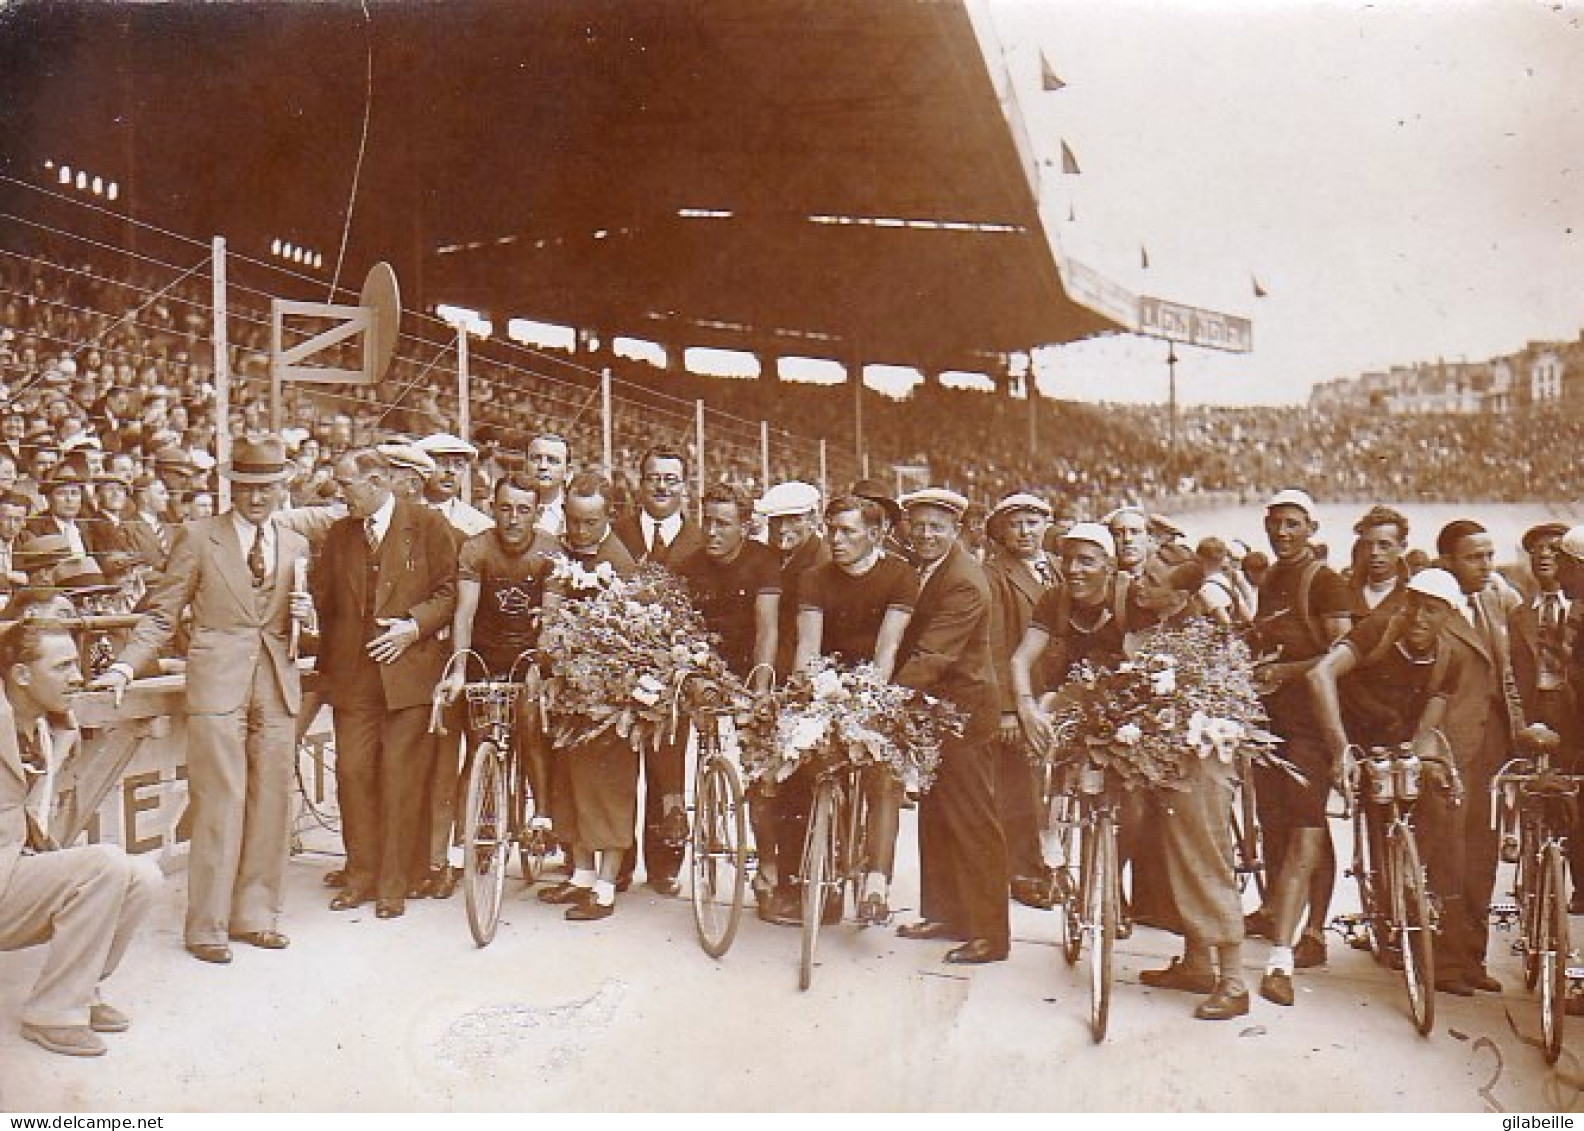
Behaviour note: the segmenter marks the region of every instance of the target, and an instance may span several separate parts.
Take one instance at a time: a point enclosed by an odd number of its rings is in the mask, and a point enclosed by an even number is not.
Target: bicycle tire
[[[1061,917],[1062,933],[1062,953],[1068,967],[1076,965],[1082,952],[1084,934],[1086,877],[1091,869],[1092,838],[1082,823],[1078,798],[1070,794],[1065,799],[1069,821],[1063,843],[1065,852],[1064,863],[1058,866],[1068,872]]]
[[[1105,1039],[1108,1026],[1112,981],[1113,948],[1119,919],[1119,878],[1117,874],[1117,849],[1115,828],[1110,814],[1101,812],[1093,825],[1094,852],[1085,897],[1091,940],[1089,963],[1091,1036],[1094,1042],[1099,1043]]]
[[[808,990],[812,982],[814,958],[826,900],[826,893],[835,863],[835,814],[836,800],[834,787],[829,781],[822,781],[816,787],[807,836],[801,873],[802,893],[802,919],[799,974],[799,990]]]
[[[492,742],[484,741],[475,751],[467,786],[464,822],[464,860],[462,880],[469,926],[476,944],[482,948],[492,942],[498,923],[510,838],[507,787],[500,752]]]
[[[731,948],[740,922],[746,885],[746,821],[741,784],[733,767],[721,758],[711,757],[700,776],[690,846],[691,896],[695,926],[701,948],[711,957],[720,958]]]
[[[1570,947],[1564,883],[1564,864],[1560,844],[1549,839],[1542,850],[1539,873],[1540,893],[1539,991],[1542,1047],[1547,1064],[1555,1064],[1561,1052],[1566,1018],[1567,967]]]
[[[1434,944],[1424,874],[1412,828],[1404,822],[1398,822],[1390,839],[1393,918],[1396,928],[1411,1016],[1419,1033],[1427,1037],[1435,1026],[1435,973]]]
[[[1377,962],[1385,962],[1388,936],[1383,929],[1385,916],[1380,895],[1378,864],[1370,839],[1369,823],[1365,808],[1370,803],[1361,797],[1354,809],[1353,820],[1354,861],[1352,873],[1359,891],[1361,917],[1370,952]]]
[[[512,804],[513,822],[511,826],[517,846],[520,872],[525,883],[531,886],[541,879],[550,847],[549,839],[544,829],[534,827],[534,820],[538,815],[537,799],[534,794],[528,775],[526,755],[519,751],[512,758]]]
[[[1257,813],[1257,801],[1255,788],[1251,775],[1245,775],[1238,788],[1238,804],[1232,811],[1232,828],[1234,839],[1236,868],[1239,890],[1245,892],[1252,881],[1262,906],[1267,895],[1267,883],[1263,853],[1263,836]]]
[[[1532,992],[1537,988],[1541,972],[1539,939],[1543,928],[1540,900],[1542,878],[1540,865],[1541,855],[1537,834],[1532,820],[1520,820],[1520,856],[1516,867],[1514,890],[1519,909],[1519,924],[1524,947],[1523,968],[1525,989]]]

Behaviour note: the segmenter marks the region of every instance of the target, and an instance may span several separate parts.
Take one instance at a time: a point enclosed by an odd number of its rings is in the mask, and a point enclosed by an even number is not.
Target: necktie
[[[374,517],[370,516],[364,519],[364,531],[366,542],[371,551],[378,548],[379,544],[379,539]]]
[[[1035,572],[1040,584],[1044,587],[1048,588],[1053,585],[1055,580],[1053,571],[1048,561],[1042,557],[1036,561]]]
[[[1552,592],[1544,595],[1542,603],[1540,621],[1542,629],[1548,634],[1554,633],[1561,623],[1561,603],[1560,594]]]
[[[264,582],[266,569],[263,540],[263,530],[261,525],[255,528],[255,535],[247,556],[247,563],[255,586],[262,586]]]

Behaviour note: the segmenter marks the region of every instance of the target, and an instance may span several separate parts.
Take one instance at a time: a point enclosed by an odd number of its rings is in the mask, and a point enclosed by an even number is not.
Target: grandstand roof
[[[343,280],[356,284],[370,263],[386,257],[398,267],[409,305],[446,301],[486,309],[498,323],[518,315],[654,340],[949,368],[985,369],[990,355],[1112,330],[1106,319],[1068,301],[966,12],[959,3],[882,0],[839,5],[798,0],[695,0],[687,4],[637,4],[621,0],[376,4],[367,30],[357,5],[24,5],[0,13],[0,104],[21,109],[0,121],[0,148],[17,176],[36,175],[45,157],[119,177],[135,215],[196,235],[225,234],[236,248],[261,256],[277,235],[322,251],[329,277],[357,162],[365,103],[366,44],[374,43],[371,112]]]

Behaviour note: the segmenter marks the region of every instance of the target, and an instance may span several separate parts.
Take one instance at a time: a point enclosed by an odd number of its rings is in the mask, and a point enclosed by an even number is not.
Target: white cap
[[[1561,540],[1561,549],[1566,553],[1574,558],[1584,560],[1584,525],[1577,525],[1568,530]]]
[[[475,446],[449,433],[435,433],[416,442],[416,448],[431,456],[440,455],[463,455],[473,458],[479,454]]]
[[[1317,520],[1315,503],[1305,491],[1290,488],[1280,491],[1269,499],[1265,505],[1266,512],[1281,506],[1288,506],[1300,509],[1312,522]]]
[[[1063,543],[1078,541],[1087,542],[1098,546],[1104,550],[1108,556],[1114,560],[1116,556],[1115,541],[1107,527],[1099,523],[1089,522],[1081,522],[1075,524],[1062,538]]]
[[[1438,598],[1456,610],[1466,604],[1466,599],[1455,577],[1448,571],[1437,568],[1427,568],[1413,575],[1407,583],[1406,587],[1408,591]]]
[[[990,512],[990,517],[1022,510],[1034,511],[1047,519],[1052,517],[1052,509],[1045,501],[1034,495],[1026,492],[1017,492],[1006,496],[999,501]]]
[[[917,506],[934,506],[948,511],[960,518],[969,506],[969,500],[957,492],[941,487],[928,487],[903,495],[898,501],[905,511]]]
[[[773,485],[754,505],[757,513],[765,518],[782,517],[813,512],[819,510],[821,499],[819,489],[803,481],[789,481]]]
[[[435,462],[426,451],[416,445],[401,443],[384,443],[376,445],[376,449],[393,466],[417,471],[426,478],[436,470]]]

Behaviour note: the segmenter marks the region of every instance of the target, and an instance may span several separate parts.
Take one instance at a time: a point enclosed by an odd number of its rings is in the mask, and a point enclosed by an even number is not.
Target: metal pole
[[[818,443],[819,486],[822,499],[827,502],[829,501],[827,451],[827,439],[821,438]]]
[[[770,452],[769,429],[767,421],[761,420],[760,425],[761,469],[761,492],[769,487],[770,480]]]
[[[855,458],[862,464],[865,460],[864,428],[863,417],[863,392],[864,388],[863,365],[860,355],[855,351],[850,363],[854,393],[854,426]],[[867,477],[867,469],[862,473]]]
[[[604,367],[601,374],[602,420],[602,456],[606,476],[614,476],[615,470],[613,464],[613,406],[612,379],[609,367]]]
[[[212,241],[212,338],[216,425],[216,458],[222,470],[229,461],[231,446],[229,410],[230,400],[230,380],[227,309],[226,244],[223,237],[215,236]],[[218,505],[221,513],[230,507],[230,481],[223,474],[218,476]],[[277,384],[272,401],[272,428],[278,435],[280,428],[279,390]]]
[[[1024,377],[1024,386],[1029,408],[1028,427],[1028,452],[1031,465],[1037,465],[1038,457],[1038,418],[1040,395],[1035,378],[1032,355],[1031,354],[1028,369]]]
[[[459,322],[457,326],[458,388],[458,420],[459,438],[470,443],[471,417],[470,394],[470,373],[468,335],[466,325]],[[460,493],[463,501],[472,504],[471,466],[462,472]]]
[[[699,398],[695,403],[696,455],[696,499],[695,506],[697,520],[702,524],[702,501],[705,490],[705,402]]]
[[[1174,461],[1177,453],[1177,387],[1175,373],[1175,367],[1178,361],[1174,347],[1174,343],[1169,343],[1167,360],[1169,372],[1169,433],[1170,453]]]

